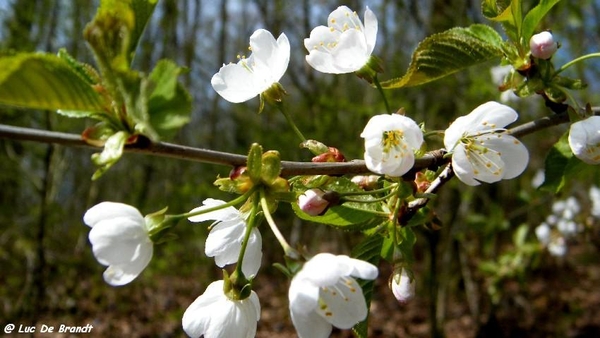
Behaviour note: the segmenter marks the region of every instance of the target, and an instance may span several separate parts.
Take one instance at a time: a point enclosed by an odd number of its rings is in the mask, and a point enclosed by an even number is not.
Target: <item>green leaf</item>
[[[369,195],[359,195],[352,198],[366,201],[364,202],[346,202],[340,205],[331,206],[323,215],[316,216],[312,216],[305,213],[300,209],[297,203],[291,203],[293,210],[299,218],[309,221],[333,226],[343,228],[346,230],[363,230],[377,225],[376,221],[380,219],[374,212],[378,210],[379,203],[366,203],[374,198]],[[325,181],[328,183],[318,187],[325,191],[335,191],[339,193],[350,192],[365,192],[345,176],[340,178],[328,178],[332,181]],[[296,182],[293,187],[294,191],[300,193],[307,189],[301,182]],[[313,181],[308,180],[308,184],[312,186]]]
[[[558,193],[563,187],[565,182],[564,177],[566,168],[570,160],[573,156],[568,141],[568,131],[561,138],[550,150],[545,160],[545,179],[543,183],[539,188],[554,193]]]
[[[12,105],[26,108],[55,110],[59,109],[86,112],[98,112],[102,110],[101,97],[93,88],[87,79],[83,77],[68,64],[64,59],[52,54],[31,53],[24,53],[0,58],[0,104]]]
[[[133,11],[135,17],[135,21],[134,27],[131,33],[129,49],[130,58],[133,59],[134,54],[142,35],[149,20],[152,15],[155,8],[158,0],[131,0],[131,7]]]
[[[388,89],[421,85],[449,75],[471,66],[503,56],[502,49],[503,41],[500,35],[492,28],[486,25],[475,24],[465,28],[453,28],[444,32],[432,35],[420,43],[413,54],[411,62],[405,75],[401,77],[382,82],[381,86]]]
[[[167,139],[172,137],[181,127],[189,122],[189,118],[192,108],[191,96],[177,80],[178,76],[183,73],[184,69],[177,66],[174,62],[167,60],[161,60],[156,65],[149,77],[150,95],[148,101],[148,110],[150,123],[154,130],[159,134],[162,139]]]
[[[539,4],[537,5],[527,13],[523,21],[521,32],[521,36],[524,44],[529,44],[529,41],[539,23],[543,19],[553,6],[557,4],[561,0],[541,0]]]
[[[377,234],[375,234],[364,238],[358,245],[353,248],[351,255],[354,258],[366,261],[376,266],[379,264],[380,258],[380,254],[383,243],[383,237]],[[358,284],[361,286],[367,305],[367,309],[370,305],[373,294],[375,282],[374,280],[358,280]],[[366,338],[368,329],[368,316],[366,319],[360,322],[353,327],[353,331],[358,338]]]
[[[247,159],[247,172],[249,176],[254,184],[258,184],[261,182],[262,166],[262,161],[263,147],[256,143],[252,143]]]
[[[521,0],[484,0],[482,4],[482,12],[487,19],[501,23],[509,39],[519,44],[520,33],[522,21],[522,7]]]

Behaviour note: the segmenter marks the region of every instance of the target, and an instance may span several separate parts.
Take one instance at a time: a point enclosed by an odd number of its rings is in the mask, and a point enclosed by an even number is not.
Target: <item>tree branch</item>
[[[126,146],[124,151],[205,163],[234,166],[241,166],[246,164],[246,156],[242,155],[180,145],[164,142],[153,143],[144,138],[140,138],[142,141]],[[81,147],[97,149],[103,149],[85,142],[80,135],[67,133],[4,125],[0,124],[0,138],[56,144],[73,147]],[[281,161],[282,171],[281,176],[308,175],[327,175],[364,174],[369,172],[363,160],[355,160],[348,162],[337,162],[321,163],[286,161]],[[509,130],[512,135],[516,137],[524,136],[546,128],[568,122],[570,117],[564,113],[546,117],[520,125]],[[411,173],[430,167],[438,167],[448,162],[448,159],[443,157],[444,151],[437,150],[428,153],[416,160]]]

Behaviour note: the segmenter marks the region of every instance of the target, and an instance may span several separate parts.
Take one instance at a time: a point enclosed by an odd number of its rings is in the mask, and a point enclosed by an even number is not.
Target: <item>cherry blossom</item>
[[[182,326],[187,335],[191,337],[217,338],[224,337],[254,338],[257,328],[257,322],[260,318],[260,313],[261,309],[258,297],[253,290],[248,298],[240,300],[233,300],[227,297],[224,292],[224,281],[220,280],[211,283],[202,295],[197,298],[186,310],[182,319]]]
[[[153,243],[149,236],[147,227],[143,215],[135,208],[126,204],[111,202],[102,202],[89,209],[83,217],[84,223],[92,228],[89,234],[89,240],[92,245],[93,254],[101,265],[108,266],[103,275],[105,281],[110,285],[117,286],[128,284],[141,273],[151,260],[153,253]]]
[[[519,140],[507,133],[504,127],[517,119],[518,114],[510,107],[491,101],[478,106],[468,115],[457,118],[445,132],[444,143],[446,149],[452,153],[452,166],[457,177],[466,184],[473,186],[478,185],[482,182],[491,183],[506,179],[511,179],[521,174],[528,164],[529,154],[526,148]]]
[[[401,176],[407,172],[413,167],[415,159],[415,152],[420,148],[423,142],[423,134],[416,122],[405,116],[397,114],[384,114],[374,116],[370,119],[360,136],[365,139],[365,150],[364,157],[367,168],[373,172],[396,177]]]
[[[376,43],[378,24],[375,14],[367,7],[364,16],[364,25],[360,20],[357,13],[344,6],[340,6],[328,16],[328,26],[318,26],[311,31],[310,36],[304,40],[304,44],[309,53],[306,57],[306,61],[316,70],[324,73],[339,74],[356,72],[365,66],[369,61]]]
[[[568,138],[568,142],[573,153],[576,157],[588,164],[600,164],[600,116],[592,116],[584,120],[576,122],[571,125]]]
[[[342,329],[348,329],[366,318],[368,311],[361,287],[353,277],[371,280],[377,277],[378,271],[375,266],[367,262],[341,255],[336,256],[328,253],[321,253],[309,260],[295,276],[292,281],[289,292],[291,318],[300,338],[313,338],[328,337],[332,330],[332,326]]]
[[[232,206],[190,217],[187,219],[192,222],[201,222],[209,220],[214,220],[205,244],[205,254],[210,257],[215,257],[215,262],[217,266],[221,267],[238,262],[239,256],[246,229],[246,222],[242,214]],[[242,272],[248,277],[256,275],[261,265],[262,253],[262,238],[258,229],[253,228],[249,237],[242,265]],[[193,209],[190,213],[195,212],[225,204],[226,202],[210,198],[203,201],[203,206]]]

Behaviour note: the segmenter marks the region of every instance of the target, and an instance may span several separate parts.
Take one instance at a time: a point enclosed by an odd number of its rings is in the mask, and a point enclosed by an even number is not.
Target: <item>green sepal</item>
[[[63,110],[78,111],[85,115],[101,112],[103,109],[101,96],[96,92],[90,83],[88,78],[83,75],[66,60],[55,55],[38,53],[20,53],[15,55],[0,57],[0,104],[15,106],[34,109]]]
[[[166,214],[168,207],[162,209],[153,213],[149,214],[144,217],[146,226],[148,230],[150,237],[154,244],[160,244],[177,239],[177,235],[171,232],[170,233],[170,229],[176,225],[180,218],[176,218]]]
[[[268,186],[273,185],[279,177],[281,170],[281,165],[280,156],[278,151],[271,150],[262,154],[261,177],[262,181]]]
[[[429,36],[418,45],[412,56],[411,62],[405,75],[381,83],[382,88],[389,89],[421,85],[433,81],[474,65],[502,57],[503,53],[503,39],[492,27],[480,24],[475,24],[465,28],[453,28],[444,32]]]
[[[262,161],[263,147],[256,143],[253,143],[248,154],[247,161],[247,168],[246,170],[250,178],[254,184],[258,184],[261,182],[262,172]]]

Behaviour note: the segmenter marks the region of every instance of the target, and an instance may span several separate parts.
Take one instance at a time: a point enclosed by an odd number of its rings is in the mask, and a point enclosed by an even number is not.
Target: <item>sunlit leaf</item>
[[[455,28],[430,36],[420,43],[413,54],[409,68],[404,76],[386,81],[381,83],[383,88],[396,88],[420,85],[449,75],[474,65],[501,57],[503,41],[500,35],[491,27],[479,23],[466,28]]]
[[[190,95],[178,81],[178,77],[184,70],[171,61],[165,60],[160,60],[149,76],[150,84],[150,92],[148,102],[148,111],[150,123],[154,130],[159,134],[162,139],[167,139],[172,137],[181,127],[189,122],[189,118],[192,108],[192,104]]]
[[[131,33],[129,51],[131,59],[133,59],[133,55],[138,45],[142,35],[149,20],[152,15],[155,8],[158,0],[131,0],[131,7],[133,11],[135,18],[135,22],[134,27]]]
[[[529,39],[530,39],[539,23],[543,19],[553,6],[557,4],[561,0],[541,0],[540,3],[527,13],[523,21],[521,35],[523,39],[523,43],[529,43]]]
[[[28,53],[4,57],[0,57],[0,103],[3,104],[35,109],[62,110],[78,111],[84,114],[91,112],[99,112],[102,108],[100,96],[92,87],[87,79],[81,76],[64,60],[55,55],[36,53]]]

